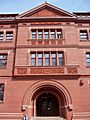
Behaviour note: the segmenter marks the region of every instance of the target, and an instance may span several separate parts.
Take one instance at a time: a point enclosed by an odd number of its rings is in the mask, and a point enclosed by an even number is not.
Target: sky
[[[19,14],[27,11],[39,5],[44,3],[46,1],[49,3],[62,9],[72,13],[73,12],[90,12],[90,0],[0,0],[0,14],[5,13],[5,14],[8,13],[19,13]]]

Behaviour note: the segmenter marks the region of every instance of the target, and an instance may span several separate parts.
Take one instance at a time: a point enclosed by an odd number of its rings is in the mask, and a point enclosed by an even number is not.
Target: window
[[[49,30],[45,30],[44,33],[44,39],[48,39],[49,37]]]
[[[64,58],[63,53],[58,53],[58,57],[59,65],[64,65]]]
[[[0,101],[3,101],[4,99],[4,84],[0,84]]]
[[[61,30],[57,30],[57,39],[61,39],[62,37],[62,31]]]
[[[43,54],[42,53],[38,53],[38,66],[42,66],[43,64]]]
[[[90,65],[90,53],[86,53],[86,62],[89,67]]]
[[[0,54],[0,67],[6,67],[7,61],[7,54]]]
[[[13,32],[11,31],[7,31],[6,34],[6,40],[13,40]]]
[[[45,53],[44,56],[45,62],[45,66],[49,66],[50,64],[50,57],[49,53]]]
[[[87,30],[80,30],[80,39],[83,40],[87,40],[88,39],[88,35]]]
[[[55,30],[51,30],[50,34],[51,36],[50,37],[51,39],[55,39],[56,38],[55,34]]]
[[[36,66],[36,54],[35,53],[31,53],[31,66]]]
[[[56,53],[53,53],[51,54],[52,58],[52,65],[55,66],[57,65],[57,61],[56,56],[57,58]]]
[[[64,65],[64,56],[63,52],[35,52],[37,53],[33,52],[35,53],[31,53],[31,66],[59,66],[57,65],[61,66]],[[37,62],[36,63],[36,61],[37,61]]]
[[[36,31],[37,30],[33,30],[32,33],[32,39],[36,39],[37,38]]]
[[[43,38],[43,34],[42,30],[39,30],[38,33],[38,39],[42,39]]]
[[[52,30],[46,29],[41,29],[37,30],[39,29],[35,30],[34,29],[31,31],[32,35],[32,39],[59,39],[63,38],[62,33],[62,29],[50,29]]]
[[[2,41],[4,37],[4,33],[2,32],[0,32],[0,41]]]

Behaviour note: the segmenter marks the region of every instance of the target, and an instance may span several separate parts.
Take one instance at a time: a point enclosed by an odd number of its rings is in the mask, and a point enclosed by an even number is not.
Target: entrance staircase
[[[66,119],[59,117],[33,117],[29,120],[66,120]]]

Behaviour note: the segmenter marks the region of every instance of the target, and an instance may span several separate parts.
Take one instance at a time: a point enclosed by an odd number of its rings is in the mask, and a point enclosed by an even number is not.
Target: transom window
[[[88,35],[87,30],[80,30],[80,39],[83,40],[87,40],[88,39]]]
[[[64,57],[63,52],[35,52],[37,53],[33,52],[31,54],[30,60],[31,58],[31,64],[29,65],[34,66],[55,66],[59,65],[60,66],[64,65]]]
[[[0,69],[2,67],[6,67],[7,61],[7,54],[0,54]]]
[[[61,39],[63,37],[62,34],[62,29],[40,29],[38,30],[33,30],[31,31],[32,35],[32,39]]]
[[[4,84],[0,84],[0,101],[3,101],[4,99]]]
[[[86,62],[89,67],[90,65],[90,52],[88,53],[86,53]]]

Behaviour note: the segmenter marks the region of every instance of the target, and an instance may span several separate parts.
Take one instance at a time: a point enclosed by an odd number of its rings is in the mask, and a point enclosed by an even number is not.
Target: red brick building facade
[[[50,119],[50,118],[66,120],[90,120],[90,13],[70,13],[54,6],[45,2],[45,3],[33,9],[19,15],[17,14],[0,14],[0,120],[21,120],[23,114],[28,114],[29,119],[36,120],[45,118]]]

